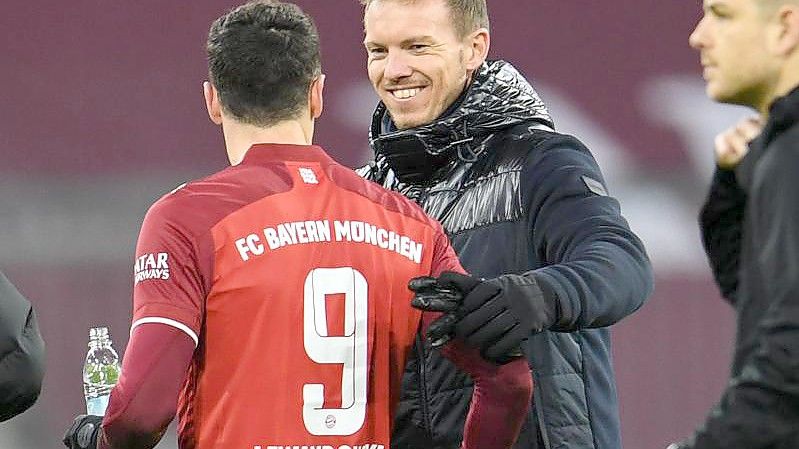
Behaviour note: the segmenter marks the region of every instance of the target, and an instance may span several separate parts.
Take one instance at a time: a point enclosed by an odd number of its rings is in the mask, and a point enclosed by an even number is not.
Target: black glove
[[[97,440],[103,417],[92,415],[78,415],[74,420],[71,426],[66,432],[62,441],[67,448],[74,449],[97,449]]]
[[[494,361],[504,360],[504,355],[513,353],[529,336],[548,328],[555,322],[556,316],[555,305],[548,302],[534,279],[517,275],[505,275],[489,280],[483,280],[470,276],[453,272],[445,272],[436,281],[442,288],[452,288],[464,293],[463,303],[455,310],[454,335],[479,349],[484,358]]]
[[[427,276],[412,279],[407,287],[415,293],[411,303],[414,308],[424,311],[437,312],[445,312],[442,316],[435,320],[428,328],[426,336],[432,347],[438,348],[450,341],[454,332],[454,327],[458,317],[457,310],[463,301],[463,293],[455,289],[441,286],[436,278]]]

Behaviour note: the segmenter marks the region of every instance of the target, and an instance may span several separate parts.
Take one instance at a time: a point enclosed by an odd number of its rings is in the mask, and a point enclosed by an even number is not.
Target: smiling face
[[[464,37],[459,36],[452,22],[450,11],[444,0],[420,0],[414,1],[382,0],[373,2],[366,8],[364,20],[365,28],[365,45],[368,55],[368,74],[375,91],[386,106],[396,126],[400,129],[416,127],[434,121],[460,96],[474,71],[485,59],[488,48],[488,32],[484,29],[478,30]]]
[[[720,102],[744,105],[762,109],[764,102],[768,102],[779,76],[779,61],[769,49],[768,40],[771,27],[775,26],[769,15],[757,4],[758,0],[706,0],[704,6],[704,15],[689,38],[690,45],[699,51],[704,77],[707,83],[706,90],[709,97]]]

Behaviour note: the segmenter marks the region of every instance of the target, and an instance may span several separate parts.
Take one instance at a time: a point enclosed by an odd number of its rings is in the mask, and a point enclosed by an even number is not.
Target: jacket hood
[[[482,141],[496,132],[523,123],[535,122],[553,128],[553,123],[545,105],[533,87],[509,62],[499,61],[486,61],[475,74],[473,80],[449,112],[435,121],[418,127],[388,132],[384,131],[384,123],[391,119],[383,102],[379,103],[373,116],[370,132],[370,143],[378,159],[385,158],[389,166],[404,182],[416,182],[429,179],[433,172],[442,167],[456,155],[461,159],[468,162],[476,160],[483,148]]]

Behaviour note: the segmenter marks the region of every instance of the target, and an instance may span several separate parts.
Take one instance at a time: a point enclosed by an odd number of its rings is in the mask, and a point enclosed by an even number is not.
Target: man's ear
[[[799,46],[799,7],[791,4],[784,4],[775,14],[771,37],[772,47],[777,54],[781,56],[790,56]]]
[[[487,57],[490,47],[490,34],[488,30],[484,28],[481,28],[471,34],[465,39],[468,47],[465,56],[465,65],[468,71],[473,71],[480,67]]]
[[[222,108],[219,99],[218,91],[216,89],[208,80],[203,83],[203,91],[208,114],[210,119],[215,125],[222,125]]]
[[[309,103],[311,118],[314,119],[318,119],[322,114],[324,105],[323,94],[325,78],[325,74],[320,74],[317,78],[312,81],[309,93]]]

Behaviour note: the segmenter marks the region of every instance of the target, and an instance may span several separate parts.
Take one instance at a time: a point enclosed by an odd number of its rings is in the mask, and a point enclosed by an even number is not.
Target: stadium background
[[[236,3],[210,0],[128,2],[87,0],[75,2],[7,1],[0,16],[0,155],[0,266],[37,307],[48,352],[48,372],[40,401],[28,413],[0,426],[0,449],[56,449],[63,429],[83,407],[80,375],[90,325],[108,325],[120,353],[126,345],[129,321],[133,247],[141,220],[150,203],[180,183],[226,166],[221,133],[206,119],[200,85],[205,78],[204,39],[211,20]],[[705,99],[696,54],[687,45],[687,36],[701,14],[699,2],[642,2],[634,0],[574,1],[491,0],[492,57],[510,60],[529,77],[549,106],[560,130],[578,135],[593,149],[631,224],[646,243],[657,273],[656,294],[642,310],[614,328],[614,348],[625,448],[663,448],[667,442],[688,435],[717,398],[725,382],[733,336],[732,311],[719,299],[700,248],[695,218],[712,170],[712,137],[747,111],[716,105]],[[353,167],[368,160],[367,125],[376,100],[366,79],[359,6],[355,0],[298,0],[316,18],[322,38],[324,70],[327,74],[326,111],[318,126],[317,140],[342,162]],[[175,448],[174,437],[169,436],[158,448]]]

